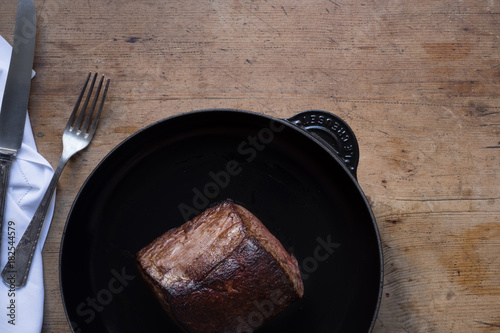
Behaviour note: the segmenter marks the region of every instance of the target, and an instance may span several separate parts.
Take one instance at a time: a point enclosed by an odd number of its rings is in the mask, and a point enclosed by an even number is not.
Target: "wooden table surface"
[[[43,251],[46,286],[44,333],[69,332],[59,292],[58,269],[59,247],[67,215],[79,188],[101,159],[114,147],[134,132],[158,120],[190,110],[209,108],[238,108],[283,118],[308,109],[323,109],[341,117],[354,129],[360,145],[359,182],[372,206],[382,238],[385,264],[383,300],[374,332],[500,332],[500,2],[493,0],[396,1],[380,0],[254,0],[250,1],[194,0],[107,0],[46,0],[37,2],[37,42],[34,67],[37,74],[32,84],[29,112],[38,150],[55,167],[62,149],[61,134],[83,80],[89,71],[104,73],[112,79],[103,119],[92,145],[69,162],[59,182],[54,219]],[[12,43],[17,0],[3,0],[0,9],[0,35]]]

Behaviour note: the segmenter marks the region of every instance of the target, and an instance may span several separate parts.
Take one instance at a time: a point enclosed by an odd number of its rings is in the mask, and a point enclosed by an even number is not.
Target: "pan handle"
[[[304,130],[324,144],[329,149],[338,156],[354,177],[357,179],[357,168],[359,160],[359,147],[355,136],[352,130],[344,120],[337,116],[328,112],[320,110],[308,110],[299,113],[285,120]]]

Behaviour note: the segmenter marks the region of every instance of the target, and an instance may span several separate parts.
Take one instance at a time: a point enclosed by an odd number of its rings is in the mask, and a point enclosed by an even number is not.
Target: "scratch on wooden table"
[[[475,320],[474,322],[488,326],[493,327],[500,327],[500,325],[491,323],[483,322],[484,321],[479,321]]]

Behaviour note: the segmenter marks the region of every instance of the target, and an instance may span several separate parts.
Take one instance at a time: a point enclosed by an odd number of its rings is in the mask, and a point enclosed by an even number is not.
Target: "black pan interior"
[[[135,253],[170,228],[177,227],[203,209],[229,198],[253,212],[297,259],[303,275],[305,294],[303,298],[264,326],[257,332],[367,332],[371,330],[378,307],[381,284],[381,257],[377,231],[371,211],[358,184],[336,157],[306,133],[285,121],[254,113],[232,110],[207,110],[182,114],[151,125],[123,142],[105,158],[86,181],[75,201],[68,218],[61,247],[60,268],[61,291],[66,312],[75,332],[181,332],[164,313],[143,282],[135,266]],[[265,318],[265,311],[258,308],[247,321],[257,323]]]

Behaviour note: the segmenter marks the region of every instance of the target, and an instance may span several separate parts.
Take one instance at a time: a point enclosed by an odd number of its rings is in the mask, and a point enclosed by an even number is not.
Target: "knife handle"
[[[2,230],[6,203],[7,187],[8,189],[10,171],[13,159],[13,155],[5,154],[0,153],[0,240],[1,242]]]

